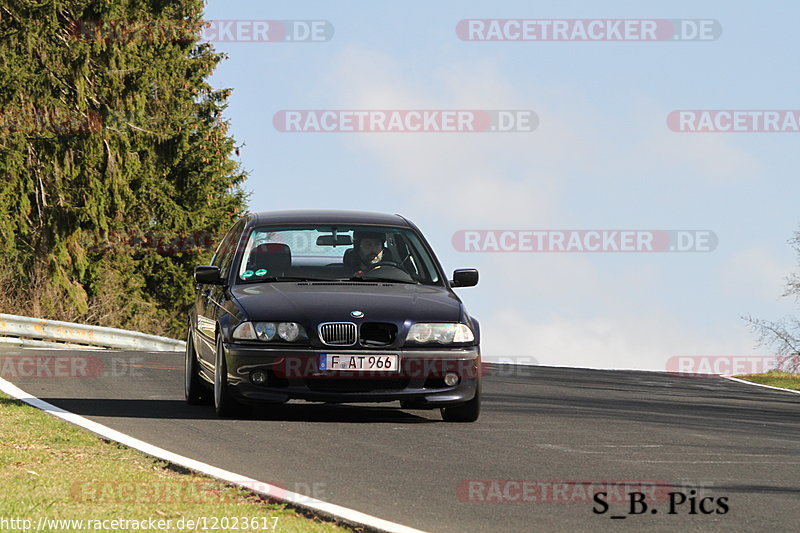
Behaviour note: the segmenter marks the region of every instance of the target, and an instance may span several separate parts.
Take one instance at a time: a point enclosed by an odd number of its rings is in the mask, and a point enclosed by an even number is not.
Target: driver
[[[354,232],[354,251],[356,256],[352,266],[356,276],[361,275],[368,271],[378,267],[384,261],[391,261],[390,251],[384,246],[386,239],[385,234],[381,232],[365,230],[358,230]]]

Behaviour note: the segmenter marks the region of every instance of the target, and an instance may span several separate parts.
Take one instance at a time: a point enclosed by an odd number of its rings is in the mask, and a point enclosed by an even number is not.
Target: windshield
[[[417,235],[411,229],[373,226],[304,226],[300,227],[273,227],[253,228],[238,270],[238,282],[251,283],[273,281],[380,281],[385,282],[436,285],[442,285],[441,278],[434,261]]]

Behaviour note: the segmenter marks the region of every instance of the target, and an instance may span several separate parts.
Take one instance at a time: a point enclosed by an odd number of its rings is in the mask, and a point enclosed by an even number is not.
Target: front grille
[[[319,325],[318,331],[321,342],[327,345],[336,346],[346,346],[355,345],[357,338],[357,329],[355,323],[343,322],[337,322],[335,323],[324,323]]]

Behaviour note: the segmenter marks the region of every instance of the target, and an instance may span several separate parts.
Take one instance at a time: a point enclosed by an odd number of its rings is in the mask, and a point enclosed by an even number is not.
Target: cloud
[[[724,291],[742,296],[747,295],[754,299],[765,301],[777,300],[784,293],[787,277],[795,268],[795,264],[786,258],[779,257],[765,246],[753,246],[735,252],[726,262],[721,271],[720,284]]]
[[[627,155],[620,162],[620,169],[632,173],[651,176],[667,173],[674,184],[687,181],[694,183],[701,181],[716,185],[722,182],[749,181],[762,174],[763,169],[756,159],[736,145],[739,140],[734,136],[722,134],[696,134],[675,132],[666,128],[666,117],[671,110],[661,104],[641,98],[633,107],[631,114],[623,122],[628,126],[629,140],[619,143]],[[657,117],[664,120],[653,120]]]
[[[745,179],[759,170],[755,161],[724,138],[675,134],[666,128],[667,111],[645,101],[623,115],[600,111],[591,94],[544,84],[515,85],[489,61],[445,65],[437,72],[420,73],[380,52],[352,47],[343,50],[327,77],[333,109],[533,109],[541,118],[539,129],[532,133],[484,134],[342,134],[343,141],[356,158],[376,161],[383,172],[376,178],[412,207],[408,211],[425,214],[427,224],[464,229],[494,228],[557,229],[575,225],[575,214],[595,201],[585,184],[604,186],[612,192],[627,182],[649,180],[670,191],[681,180]],[[686,281],[669,278],[670,262],[628,258],[601,259],[598,255],[551,254],[547,257],[513,254],[472,256],[484,268],[483,295],[469,296],[468,307],[481,321],[486,359],[533,356],[542,364],[615,368],[663,369],[667,358],[682,354],[750,353],[753,342],[739,318],[724,317],[711,325],[691,323],[676,305],[659,304],[659,297],[677,289],[687,292]],[[731,332],[733,320],[741,327]]]
[[[557,206],[562,203],[560,188],[568,171],[588,170],[583,157],[575,158],[574,153],[591,153],[593,146],[584,129],[568,127],[576,121],[562,121],[548,125],[548,132],[477,134],[442,133],[350,135],[345,141],[357,154],[379,162],[384,171],[383,179],[401,184],[415,203],[423,208],[436,207],[446,215],[463,217],[468,213],[471,224],[541,224],[558,218]],[[434,79],[417,80],[404,76],[402,66],[392,59],[376,52],[348,47],[333,68],[340,92],[335,95],[336,107],[363,109],[528,109],[541,113],[530,103],[538,100],[530,94],[523,94],[501,76],[491,64],[471,65],[468,72],[456,67],[443,69]]]
[[[557,224],[571,213],[567,203],[602,186],[606,192],[628,182],[640,186],[644,180],[669,191],[682,182],[718,184],[719,180],[747,179],[761,171],[754,159],[731,143],[732,138],[720,135],[693,135],[671,132],[666,126],[667,107],[642,98],[624,112],[601,111],[590,93],[542,83],[515,84],[489,60],[479,59],[466,63],[449,63],[424,77],[411,67],[381,52],[351,46],[343,49],[326,78],[334,108],[362,109],[531,109],[541,118],[537,131],[526,133],[498,133],[344,134],[344,143],[360,157],[366,157],[381,165],[384,181],[403,184],[414,203],[425,209],[435,206],[448,215],[465,215],[464,206],[469,206],[470,222],[486,224]]]
[[[543,319],[532,319],[521,314],[518,308],[503,307],[482,321],[482,332],[482,350],[485,361],[506,360],[521,356],[533,356],[541,365],[620,369],[666,370],[667,360],[675,355],[755,355],[764,353],[751,348],[754,340],[743,331],[723,339],[717,338],[693,324],[687,324],[662,311],[650,309],[647,314],[618,314],[585,319],[556,315]]]

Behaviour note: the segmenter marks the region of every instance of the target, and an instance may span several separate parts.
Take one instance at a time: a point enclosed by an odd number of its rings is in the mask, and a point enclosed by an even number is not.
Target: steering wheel
[[[365,274],[372,271],[384,266],[394,267],[404,271],[400,263],[393,261],[382,261],[371,266],[364,271]]]

